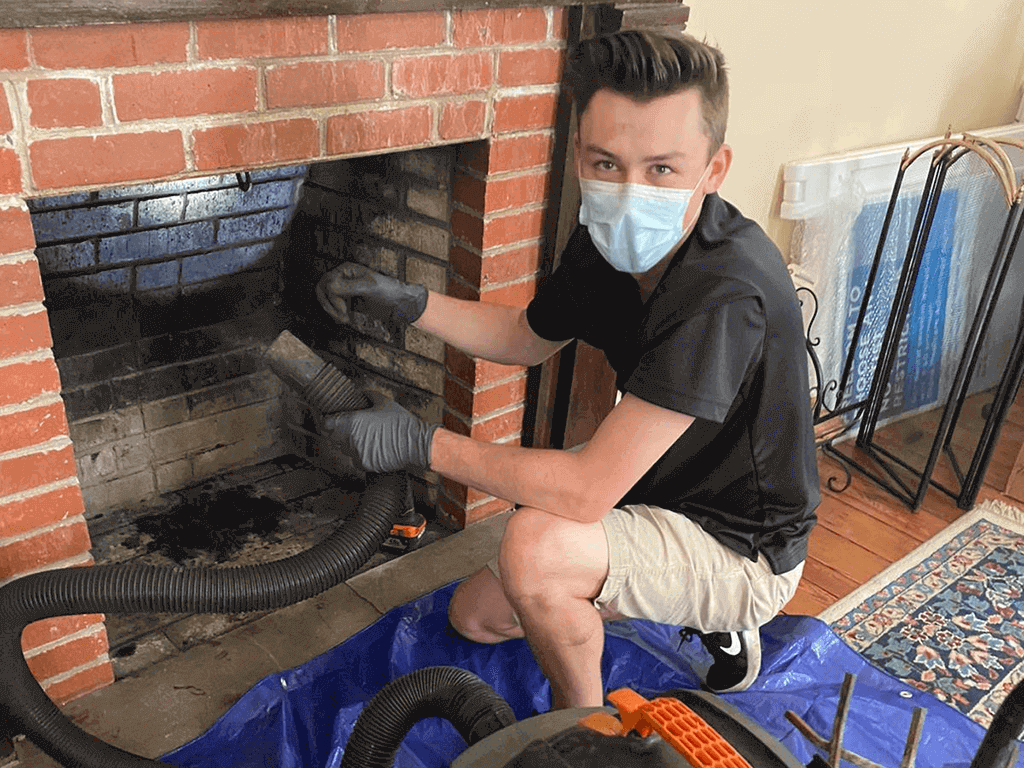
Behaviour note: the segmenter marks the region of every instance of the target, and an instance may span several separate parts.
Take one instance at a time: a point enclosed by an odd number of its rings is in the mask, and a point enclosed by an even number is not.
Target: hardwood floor
[[[840,485],[845,481],[845,474],[837,461],[819,452],[822,500],[817,512],[819,521],[811,535],[809,553],[800,587],[782,613],[814,616],[870,579],[964,514],[949,495],[934,487],[929,488],[919,509],[915,511],[863,474],[854,470],[849,487],[839,493],[830,489],[829,479]],[[1024,504],[1003,494],[1024,438],[1024,395],[1019,395],[1004,424],[976,503],[991,499],[999,499],[1024,508]],[[924,455],[930,447],[935,430],[936,413],[930,412],[899,422],[878,438],[879,443],[889,437],[901,456],[917,453]],[[982,424],[980,407],[987,398],[979,397],[966,405],[955,442],[966,445],[963,455],[968,457],[974,448],[969,436]],[[950,475],[948,465],[942,461],[934,473],[937,479]],[[843,444],[842,451],[864,457],[852,445]]]

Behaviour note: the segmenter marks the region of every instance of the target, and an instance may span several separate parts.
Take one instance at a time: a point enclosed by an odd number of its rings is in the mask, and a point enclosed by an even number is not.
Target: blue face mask
[[[593,242],[604,258],[617,270],[632,273],[645,273],[670,253],[683,237],[688,225],[684,226],[684,215],[696,188],[702,183],[710,165],[708,165],[693,189],[662,188],[643,184],[609,182],[580,178],[581,196],[580,223],[586,226]]]

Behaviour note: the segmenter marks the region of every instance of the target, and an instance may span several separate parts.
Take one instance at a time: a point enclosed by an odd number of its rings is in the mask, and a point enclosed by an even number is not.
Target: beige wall
[[[792,226],[778,218],[782,168],[785,163],[855,149],[940,135],[951,126],[954,133],[996,126],[1013,121],[1024,75],[1024,2],[1020,0],[862,0],[856,3],[838,3],[827,0],[776,0],[770,3],[741,0],[690,0],[689,32],[722,48],[731,72],[731,112],[727,140],[735,151],[733,166],[721,194],[761,224],[786,254]]]

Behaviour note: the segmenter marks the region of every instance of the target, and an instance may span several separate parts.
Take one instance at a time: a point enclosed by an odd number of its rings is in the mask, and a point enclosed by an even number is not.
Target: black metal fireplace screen
[[[948,135],[902,157],[866,278],[854,288],[861,302],[849,329],[841,370],[824,371],[812,327],[818,312],[818,297],[807,287],[797,289],[810,314],[806,344],[813,368],[812,397],[818,442],[824,453],[838,460],[846,475],[844,485],[828,480],[833,490],[843,490],[851,479],[850,469],[861,472],[916,511],[930,486],[950,495],[963,510],[974,504],[1008,412],[1024,375],[1024,321],[1016,288],[1021,267],[1015,255],[1024,225],[1024,183],[1017,182],[1013,156],[1024,150],[1024,142],[1014,139],[991,139],[965,134],[958,138]],[[950,312],[962,312],[955,350],[931,400],[913,421],[892,412],[893,393],[903,387],[908,347],[940,343],[928,337],[949,327]],[[973,222],[970,247],[976,255],[970,265],[961,265],[960,281],[974,286],[962,292],[961,307],[939,306],[929,324],[908,324],[913,308],[937,289],[928,264],[950,257],[950,249],[936,255],[935,241],[951,237],[950,222]],[[986,348],[984,376],[979,375],[983,347],[994,345],[993,324],[998,306],[1000,317],[1012,317],[1015,328],[1005,335],[994,371]],[[993,189],[985,217],[962,188],[968,175]],[[907,183],[908,171],[924,157],[929,161],[924,182]],[[901,207],[908,227],[898,238],[892,225]]]

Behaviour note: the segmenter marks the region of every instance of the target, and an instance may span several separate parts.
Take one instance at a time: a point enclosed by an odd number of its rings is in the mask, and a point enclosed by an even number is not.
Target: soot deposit
[[[266,537],[276,532],[289,509],[285,504],[273,498],[260,494],[254,486],[246,485],[223,488],[213,482],[182,493],[181,502],[167,510],[140,518],[137,522],[138,530],[153,538],[147,546],[148,552],[158,552],[179,564],[200,560],[212,560],[219,563],[227,560],[253,538]]]

